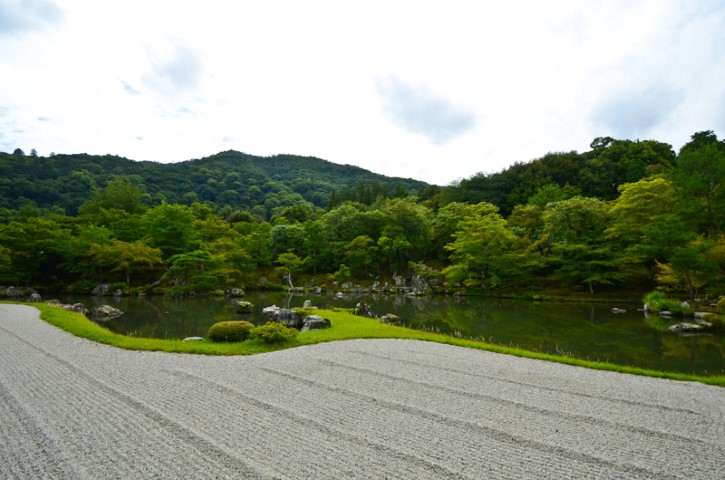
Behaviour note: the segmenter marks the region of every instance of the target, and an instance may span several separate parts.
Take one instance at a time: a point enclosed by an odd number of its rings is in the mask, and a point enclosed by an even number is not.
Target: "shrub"
[[[723,297],[717,302],[716,309],[717,313],[721,315],[725,315],[725,297]]]
[[[254,329],[254,325],[252,323],[245,321],[225,321],[216,323],[210,327],[207,336],[212,342],[240,342],[245,340],[250,337],[250,332]]]
[[[255,327],[251,332],[251,337],[259,339],[266,343],[281,343],[295,338],[299,332],[297,329],[285,325],[279,322],[269,322],[263,325]]]
[[[663,292],[659,291],[654,291],[647,294],[643,297],[643,301],[645,304],[649,304],[650,311],[657,313],[657,312],[668,311],[674,313],[682,313],[686,310],[683,307],[681,302],[675,299],[667,298]]]

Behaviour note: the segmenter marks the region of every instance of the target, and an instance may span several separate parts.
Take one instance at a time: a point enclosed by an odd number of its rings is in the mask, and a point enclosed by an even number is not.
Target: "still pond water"
[[[680,336],[666,330],[667,323],[657,318],[646,319],[642,312],[636,311],[640,305],[563,303],[448,296],[418,297],[392,296],[349,296],[339,299],[331,295],[290,295],[278,292],[250,292],[244,299],[255,304],[255,314],[237,315],[233,298],[173,300],[157,297],[115,299],[83,297],[61,298],[65,302],[81,302],[89,306],[106,302],[125,312],[123,316],[104,324],[108,329],[121,334],[160,338],[182,338],[190,336],[204,336],[212,324],[222,320],[243,319],[258,323],[260,309],[267,306],[300,307],[309,298],[315,306],[330,308],[353,308],[358,301],[368,302],[379,317],[389,312],[400,316],[408,327],[485,340],[489,342],[549,353],[559,353],[581,358],[661,370],[705,374],[725,374],[725,336],[721,332],[714,335]],[[626,308],[628,313],[612,314],[611,307]]]

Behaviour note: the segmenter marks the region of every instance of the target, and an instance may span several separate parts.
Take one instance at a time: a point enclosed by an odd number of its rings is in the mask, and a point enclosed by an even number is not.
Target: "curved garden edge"
[[[124,349],[210,355],[249,355],[326,342],[343,340],[395,338],[428,341],[516,356],[600,370],[681,381],[693,381],[725,388],[725,375],[705,376],[653,370],[542,353],[491,344],[476,340],[471,340],[384,324],[374,319],[354,315],[345,311],[319,310],[320,314],[331,320],[333,328],[300,333],[295,339],[281,344],[267,344],[253,339],[237,343],[185,342],[181,340],[156,339],[126,336],[114,333],[92,322],[83,315],[44,304],[15,302],[2,302],[28,305],[38,309],[43,320],[76,336]]]

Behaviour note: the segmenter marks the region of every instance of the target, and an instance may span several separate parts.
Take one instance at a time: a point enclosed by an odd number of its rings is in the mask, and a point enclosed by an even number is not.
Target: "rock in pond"
[[[116,308],[109,305],[99,305],[92,308],[90,315],[90,319],[91,318],[96,321],[108,321],[116,318],[124,314],[124,312]]]
[[[688,323],[690,322],[682,322],[671,326],[667,328],[674,333],[684,334],[691,333],[699,333],[707,330],[711,328],[712,324],[708,322]]]
[[[251,302],[247,301],[239,301],[237,304],[236,313],[239,314],[251,314],[253,311],[254,306]]]
[[[611,313],[616,314],[622,314],[627,312],[627,310],[626,309],[614,307],[614,308],[611,309]]]

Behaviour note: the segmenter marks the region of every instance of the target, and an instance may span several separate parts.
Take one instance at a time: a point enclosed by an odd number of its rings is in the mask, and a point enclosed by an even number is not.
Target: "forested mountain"
[[[460,182],[457,188],[445,191],[445,201],[474,202],[486,201],[497,205],[503,213],[510,213],[516,205],[523,204],[541,188],[550,185],[569,188],[570,192],[606,200],[617,198],[619,185],[636,181],[647,176],[666,172],[675,164],[676,155],[669,144],[651,140],[642,141],[616,140],[610,137],[598,137],[591,144],[591,150],[583,153],[571,152],[550,153],[538,159],[525,163],[516,163],[503,171],[491,174],[480,173]]]
[[[201,159],[169,164],[146,161],[135,161],[111,155],[97,156],[82,154],[39,157],[17,151],[13,154],[0,153],[0,209],[17,210],[26,204],[43,209],[58,208],[71,215],[76,214],[80,205],[89,200],[95,190],[105,188],[113,179],[126,178],[146,193],[145,204],[153,205],[165,202],[189,205],[198,202],[247,210],[263,218],[268,218],[282,208],[306,201],[317,207],[328,208],[332,196],[338,200],[359,200],[358,196],[372,192],[376,195],[389,196],[414,194],[427,184],[417,180],[386,177],[355,166],[334,164],[317,158],[288,155],[261,157],[229,151]]]
[[[411,180],[385,178],[355,167],[335,165],[318,159],[287,156],[260,158],[229,151],[204,159],[168,165],[85,155],[38,157],[17,152],[0,155],[0,285],[24,285],[87,293],[100,282],[117,282],[125,292],[145,291],[160,282],[173,294],[207,293],[226,286],[255,286],[261,277],[279,285],[291,277],[310,286],[353,278],[363,282],[390,280],[395,273],[414,273],[443,288],[506,289],[531,292],[550,287],[565,292],[586,291],[593,295],[604,285],[629,290],[647,287],[717,295],[725,290],[725,143],[711,131],[698,132],[676,155],[667,143],[597,138],[588,152],[551,153],[526,164],[516,164],[500,173],[476,175],[455,185],[441,187]]]

